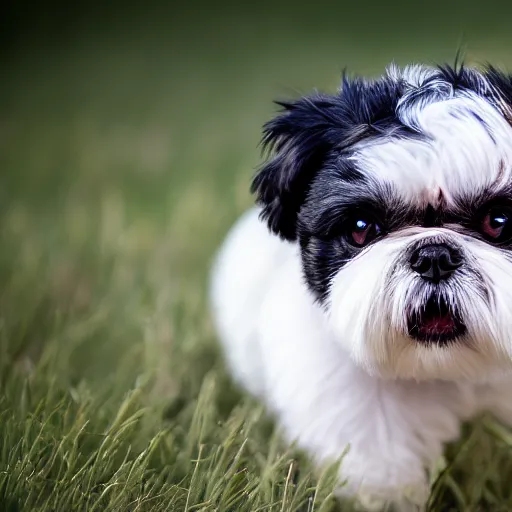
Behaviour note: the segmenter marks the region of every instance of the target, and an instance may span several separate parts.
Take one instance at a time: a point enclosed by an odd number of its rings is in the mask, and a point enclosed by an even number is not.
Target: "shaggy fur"
[[[338,94],[318,94],[280,104],[284,110],[265,126],[263,142],[273,155],[254,177],[253,187],[259,206],[245,215],[232,230],[220,252],[213,273],[211,294],[215,321],[233,375],[241,385],[260,398],[273,410],[288,439],[299,443],[319,464],[339,458],[349,446],[341,467],[340,492],[358,498],[365,508],[378,510],[390,504],[403,511],[423,506],[428,495],[428,472],[443,452],[443,444],[458,437],[460,422],[488,410],[509,424],[512,420],[512,144],[512,79],[492,68],[481,71],[460,66],[433,68],[415,65],[402,70],[392,65],[378,80],[345,79]]]

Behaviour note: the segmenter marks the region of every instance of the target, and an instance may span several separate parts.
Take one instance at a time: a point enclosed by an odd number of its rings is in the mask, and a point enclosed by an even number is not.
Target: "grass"
[[[257,144],[261,124],[272,114],[271,99],[317,87],[333,90],[343,65],[362,73],[379,73],[388,60],[452,60],[460,36],[440,29],[434,37],[413,31],[390,38],[369,38],[363,23],[351,31],[319,15],[290,22],[286,10],[270,18],[259,13],[229,12],[223,25],[204,12],[202,24],[187,14],[180,30],[142,23],[120,27],[107,24],[69,32],[64,42],[32,39],[15,44],[5,62],[0,97],[0,238],[0,509],[14,511],[136,511],[152,510],[323,511],[348,508],[333,501],[334,467],[316,473],[301,454],[283,445],[261,406],[233,388],[223,366],[207,311],[205,287],[210,259],[232,221],[252,202],[247,185],[259,158]],[[512,508],[512,438],[509,432],[486,418],[466,428],[462,441],[450,447],[432,490],[430,510],[508,510]],[[468,50],[471,58],[511,65],[500,24],[491,31],[476,30]]]

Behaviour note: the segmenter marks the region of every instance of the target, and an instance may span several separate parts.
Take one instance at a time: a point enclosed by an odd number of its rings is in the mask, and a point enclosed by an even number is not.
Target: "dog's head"
[[[371,373],[383,376],[409,378],[478,379],[512,365],[512,78],[492,68],[480,71],[463,67],[410,67],[400,70],[393,66],[378,80],[344,79],[340,91],[334,95],[317,94],[281,104],[283,111],[265,126],[263,142],[274,154],[256,175],[252,186],[270,229],[282,238],[300,243],[305,279],[311,291],[326,309],[335,337],[348,351],[353,359]]]

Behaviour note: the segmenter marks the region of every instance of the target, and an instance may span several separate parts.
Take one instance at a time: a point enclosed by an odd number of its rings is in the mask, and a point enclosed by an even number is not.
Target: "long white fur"
[[[487,409],[506,422],[512,422],[512,260],[498,248],[445,228],[407,228],[369,247],[337,273],[332,282],[326,309],[318,306],[304,282],[298,245],[278,240],[258,218],[258,209],[248,211],[231,231],[219,254],[212,275],[211,297],[214,319],[230,369],[240,385],[261,398],[277,417],[286,437],[308,451],[319,464],[339,458],[350,447],[341,465],[340,492],[350,496],[356,495],[365,508],[379,510],[390,502],[400,510],[413,510],[424,505],[428,495],[428,471],[442,454],[444,444],[458,437],[460,423]],[[461,195],[510,182],[512,171],[512,129],[500,114],[482,99],[470,94],[454,94],[451,98],[425,105],[409,104],[402,116],[431,136],[430,142],[405,140],[361,145],[354,157],[358,166],[379,183],[391,184],[408,202],[434,202],[440,193],[449,203]],[[471,343],[428,348],[408,338],[405,311],[414,299],[409,292],[415,278],[410,272],[392,272],[412,242],[429,237],[448,237],[464,249],[464,256],[478,268],[483,283],[492,300],[486,300],[471,273],[461,276],[461,285],[453,293],[461,309]],[[414,88],[429,73],[427,68],[410,68],[404,72]],[[491,135],[473,115],[475,111],[491,130]]]

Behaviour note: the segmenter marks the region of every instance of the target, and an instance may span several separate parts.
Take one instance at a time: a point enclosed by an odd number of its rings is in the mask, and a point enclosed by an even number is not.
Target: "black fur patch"
[[[296,239],[296,225],[298,212],[305,199],[312,181],[326,162],[362,140],[371,136],[411,134],[411,130],[399,123],[395,115],[396,104],[402,93],[402,84],[386,78],[376,82],[367,82],[361,79],[349,80],[345,78],[341,92],[336,95],[315,94],[295,101],[278,103],[284,111],[264,126],[263,146],[274,153],[274,157],[258,171],[252,185],[252,192],[256,193],[258,202],[262,207],[262,217],[266,219],[271,230],[285,239],[292,240]]]
[[[342,157],[328,164],[312,183],[307,198],[298,215],[297,230],[301,250],[305,278],[310,288],[321,302],[328,294],[331,281],[334,276],[344,265],[361,252],[361,248],[356,247],[349,242],[350,228],[354,220],[362,218],[378,225],[381,236],[409,225],[418,224],[423,213],[403,203],[390,188],[370,180],[351,166],[349,160]]]

